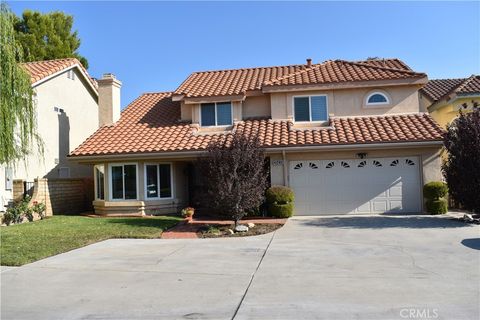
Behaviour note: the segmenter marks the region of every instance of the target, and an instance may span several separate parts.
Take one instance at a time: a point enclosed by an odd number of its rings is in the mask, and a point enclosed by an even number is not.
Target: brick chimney
[[[312,59],[310,58],[308,58],[306,59],[307,67],[311,67],[312,63]]]
[[[114,74],[110,73],[103,74],[102,79],[97,80],[98,84],[98,91],[99,95],[98,99],[99,111],[99,126],[108,125],[115,123],[120,117],[120,90],[122,83],[116,78]]]

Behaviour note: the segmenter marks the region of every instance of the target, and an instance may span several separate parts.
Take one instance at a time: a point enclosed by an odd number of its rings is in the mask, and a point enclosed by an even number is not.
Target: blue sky
[[[59,10],[75,16],[74,29],[78,30],[82,43],[80,51],[90,62],[89,74],[99,78],[103,72],[112,72],[123,82],[121,106],[125,106],[143,92],[166,91],[174,90],[190,73],[195,71],[258,66],[300,64],[309,56],[315,63],[330,59],[345,59],[358,60],[373,56],[384,57],[397,57],[405,61],[415,70],[428,73],[430,79],[464,77],[480,72],[480,2],[254,2],[14,2],[8,2],[15,13],[20,14],[26,9],[38,10],[44,12]]]

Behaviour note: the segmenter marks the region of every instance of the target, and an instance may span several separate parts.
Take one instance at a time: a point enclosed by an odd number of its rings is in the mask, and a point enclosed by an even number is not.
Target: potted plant
[[[187,207],[183,209],[182,210],[181,212],[183,217],[187,219],[187,221],[191,221],[194,214],[195,209],[192,207]]]

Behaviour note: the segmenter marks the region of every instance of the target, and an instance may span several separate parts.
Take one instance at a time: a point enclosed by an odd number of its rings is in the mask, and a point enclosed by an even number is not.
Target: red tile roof
[[[304,85],[361,81],[384,80],[415,78],[422,78],[427,76],[423,73],[413,72],[405,63],[397,59],[383,59],[381,60],[370,60],[353,62],[341,60],[329,61],[319,64],[264,67],[240,69],[197,72],[193,73],[175,90],[174,94],[189,97],[204,97],[238,95],[250,90],[259,90],[266,86],[283,85]]]
[[[461,95],[462,94],[480,94],[480,76],[476,75],[473,75],[470,77],[456,89],[456,93]]]
[[[342,118],[332,118],[330,127],[302,130],[295,129],[291,121],[278,121],[267,119],[246,120],[238,123],[232,132],[228,133],[196,134],[197,129],[193,128],[187,123],[179,122],[180,114],[180,104],[171,100],[172,93],[149,93],[141,96],[129,105],[122,113],[120,120],[114,125],[102,127],[71,153],[71,156],[106,155],[180,151],[189,151],[204,150],[208,144],[216,139],[230,139],[233,132],[259,136],[264,147],[303,146],[376,143],[403,142],[433,141],[442,139],[443,131],[428,114],[413,114],[382,116]]]
[[[95,80],[89,76],[86,70],[80,62],[80,61],[75,58],[67,58],[65,59],[61,59],[40,61],[30,62],[22,64],[30,75],[32,84],[34,84],[58,72],[73,66],[78,64],[78,66],[93,87],[97,89],[97,84]]]
[[[438,101],[450,94],[455,93],[460,95],[465,94],[480,94],[480,76],[476,75],[472,75],[472,76],[468,78],[448,79],[440,79],[430,80],[421,90],[421,92],[431,99],[434,102]]]

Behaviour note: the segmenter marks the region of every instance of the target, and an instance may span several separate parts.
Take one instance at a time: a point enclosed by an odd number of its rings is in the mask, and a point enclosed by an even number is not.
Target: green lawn
[[[162,232],[178,223],[182,218],[169,216],[163,216],[143,218],[94,218],[78,216],[54,216],[47,219],[34,222],[0,228],[0,246],[1,265],[10,266],[18,266],[100,241],[112,238],[159,238]]]

